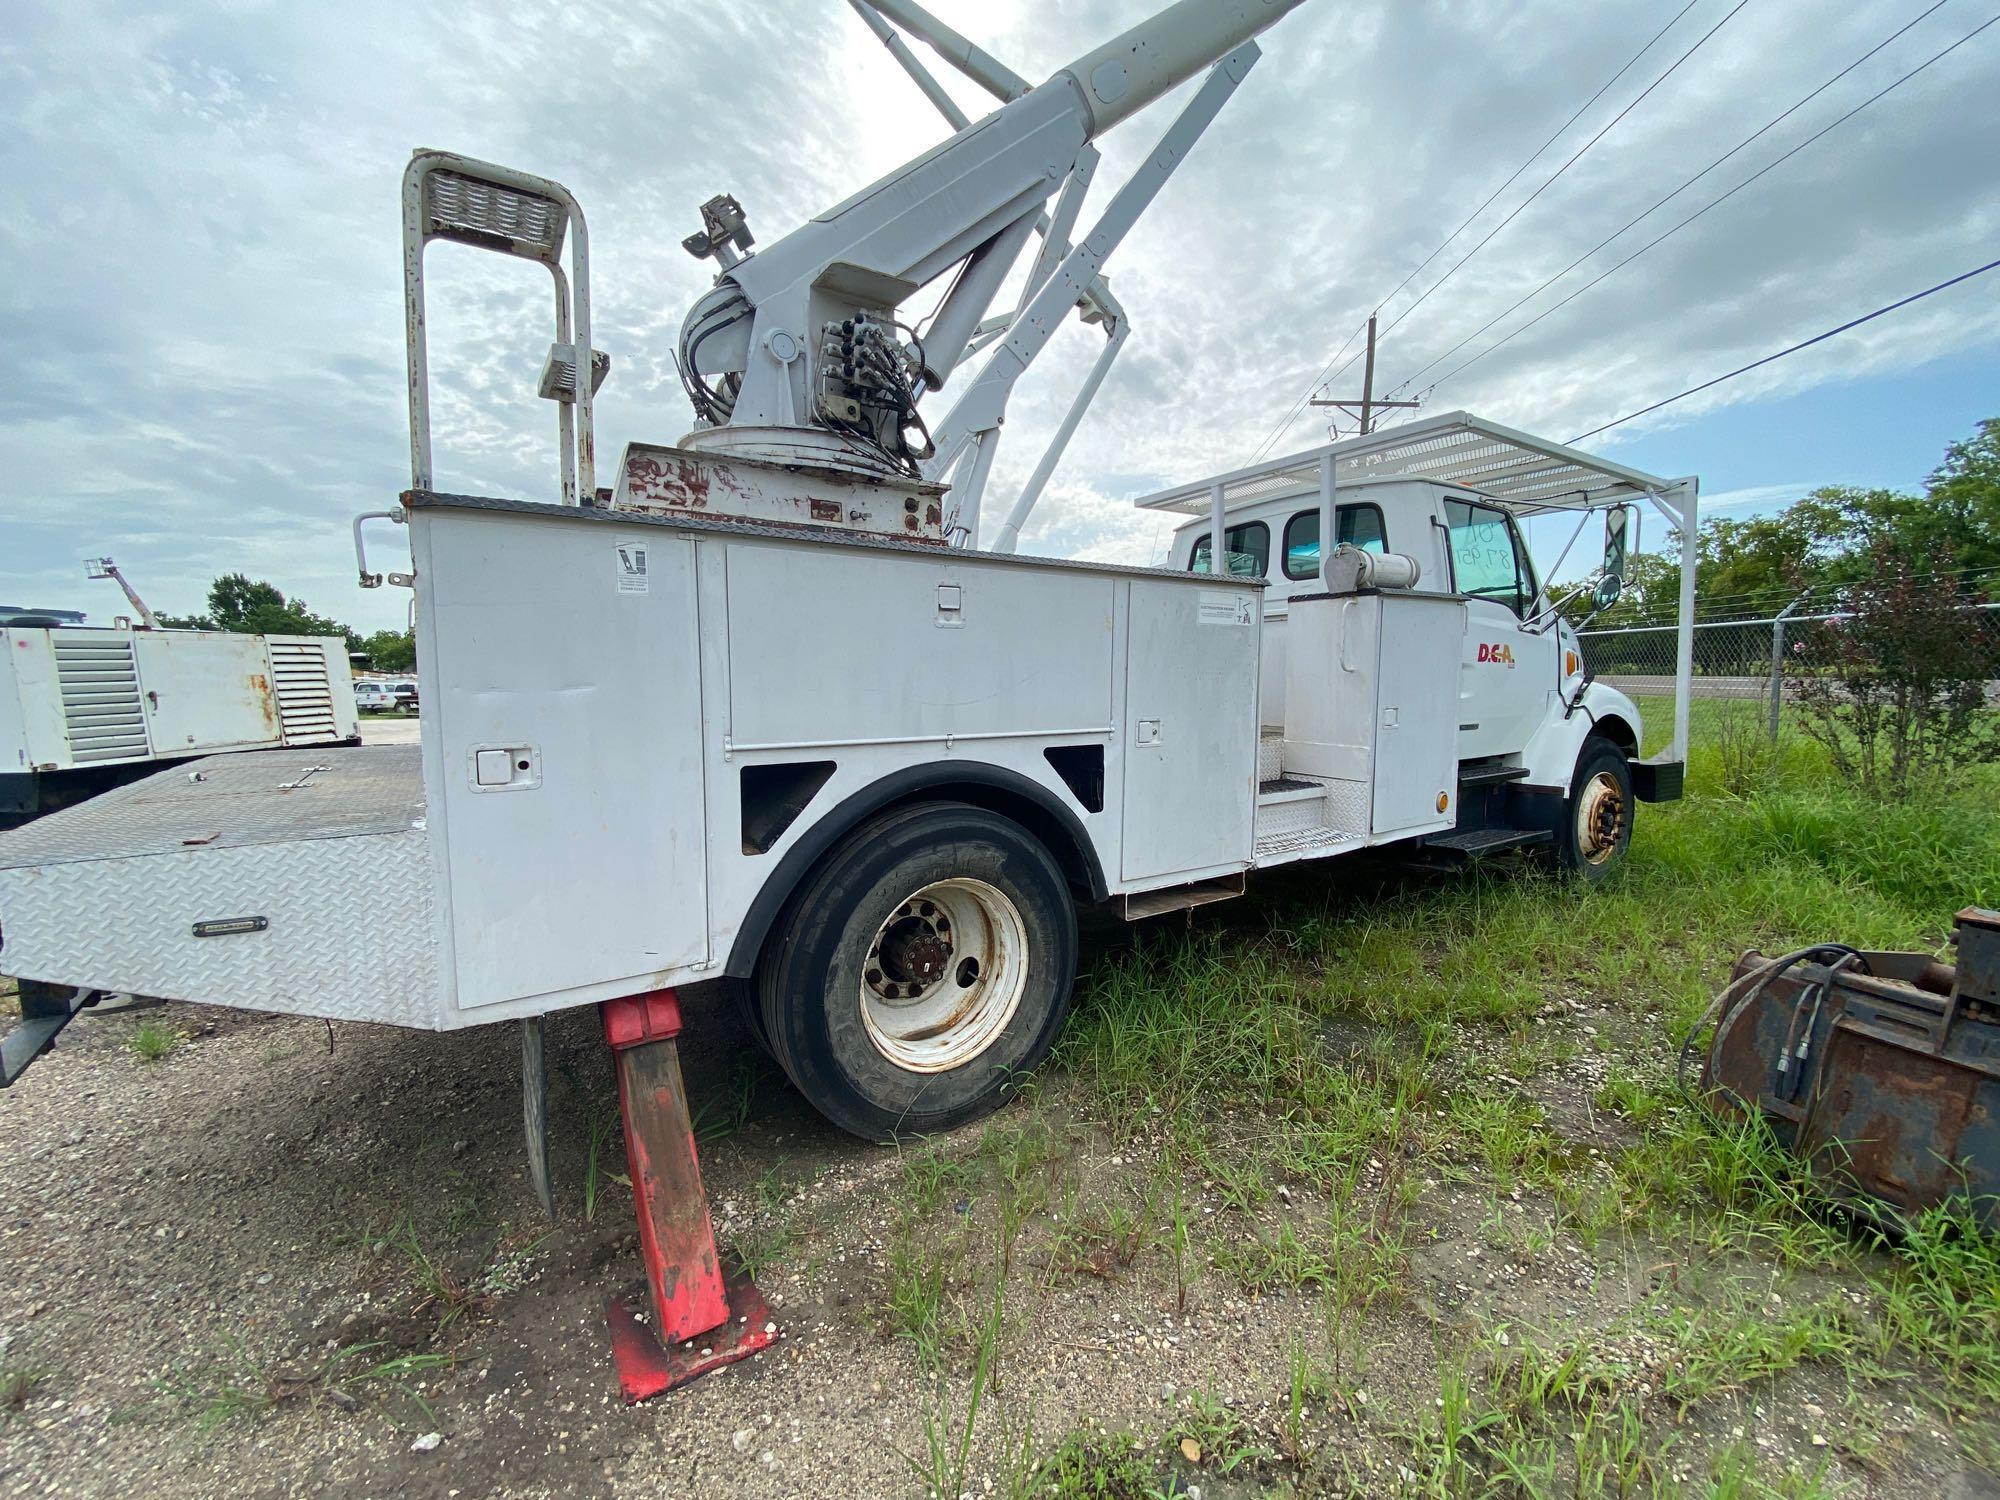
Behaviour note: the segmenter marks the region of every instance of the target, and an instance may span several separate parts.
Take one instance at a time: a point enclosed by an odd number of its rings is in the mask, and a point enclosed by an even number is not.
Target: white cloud
[[[600,408],[600,449],[678,437],[689,418],[666,351],[707,271],[678,249],[705,197],[734,191],[763,243],[940,138],[941,125],[885,52],[836,0],[721,8],[683,4],[270,7],[192,0],[168,12],[113,0],[17,6],[0,26],[0,335],[12,367],[0,400],[0,599],[114,610],[81,580],[78,557],[112,551],[162,609],[192,609],[215,572],[243,567],[367,628],[397,623],[404,598],[354,589],[345,526],[407,483],[396,209],[400,167],[414,145],[444,145],[566,181],[590,213],[599,335],[615,362]],[[1025,545],[1130,561],[1155,554],[1159,522],[1127,504],[1147,488],[1241,463],[1355,323],[1660,23],[1625,6],[1316,0],[1266,37],[1263,59],[1110,266],[1136,330],[1030,526]],[[1999,31],[1978,40],[1441,389],[1436,400],[1565,437],[1989,258],[2000,224],[2000,160],[1990,141]],[[1395,384],[1900,24],[1877,7],[1751,6],[1384,341],[1381,385]],[[530,393],[544,338],[541,273],[479,257],[439,255],[433,306],[442,484],[533,497],[552,488],[551,412]],[[1927,302],[1606,436],[1605,444],[1825,381],[1901,372],[1943,355],[2000,343],[2000,301],[1978,287]],[[1154,0],[1098,0],[1061,7],[937,0],[940,15],[1034,78],[1146,14]],[[1950,4],[1602,258],[1606,261],[1738,179],[1982,19]],[[1099,347],[1094,330],[1066,329],[1018,394],[987,503],[1004,512]],[[1578,142],[1729,6],[1703,1],[1565,140]],[[1107,137],[1091,215],[1165,127],[1168,104]],[[1387,323],[1563,157],[1559,147],[1383,312]],[[1318,442],[1324,430],[1302,417],[1283,446]]]

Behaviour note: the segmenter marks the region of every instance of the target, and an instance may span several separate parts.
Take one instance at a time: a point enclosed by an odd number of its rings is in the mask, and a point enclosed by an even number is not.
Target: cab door
[[[1467,599],[1466,626],[1460,669],[1458,741],[1460,760],[1519,753],[1548,713],[1556,682],[1554,633],[1525,629],[1525,617],[1538,593],[1531,562],[1513,518],[1501,509],[1464,497],[1446,497],[1442,505],[1454,590]]]

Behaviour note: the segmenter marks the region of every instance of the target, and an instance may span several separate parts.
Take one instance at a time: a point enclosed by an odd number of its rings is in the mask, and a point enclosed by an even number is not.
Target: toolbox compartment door
[[[442,869],[455,1004],[461,1012],[548,996],[570,1004],[647,988],[668,971],[708,958],[699,653],[692,539],[653,527],[605,525],[600,519],[422,507],[413,513],[413,545],[419,573],[419,640],[426,787]]]
[[[1124,743],[1122,880],[1141,886],[1247,867],[1252,857],[1256,793],[1261,591],[1240,585],[1135,577],[1129,586]]]

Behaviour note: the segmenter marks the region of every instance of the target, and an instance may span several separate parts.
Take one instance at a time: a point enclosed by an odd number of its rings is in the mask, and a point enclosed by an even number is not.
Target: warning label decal
[[[1249,626],[1253,618],[1253,599],[1246,591],[1199,590],[1198,619],[1200,624],[1206,626]]]

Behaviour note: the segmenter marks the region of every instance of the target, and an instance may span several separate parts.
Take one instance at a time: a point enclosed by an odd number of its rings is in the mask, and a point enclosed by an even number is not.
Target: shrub
[[[1902,798],[1939,775],[1967,765],[2000,760],[2000,718],[1987,703],[1987,683],[2000,675],[2000,623],[1983,606],[1986,598],[1959,587],[1948,572],[1949,559],[1939,555],[1928,572],[1918,572],[1907,555],[1883,540],[1871,548],[1867,577],[1846,589],[1843,613],[1818,625],[1794,647],[1789,684],[1804,732],[1824,747],[1836,772],[1875,797]]]

